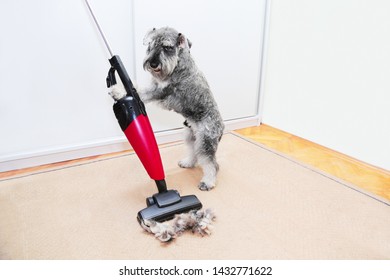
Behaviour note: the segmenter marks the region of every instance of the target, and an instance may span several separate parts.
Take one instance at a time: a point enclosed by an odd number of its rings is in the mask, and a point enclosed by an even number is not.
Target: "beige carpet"
[[[186,170],[180,169],[176,163],[184,153],[184,145],[178,144],[160,148],[169,186],[177,188],[182,195],[196,194],[206,208],[214,208],[217,218],[212,236],[202,237],[186,233],[171,243],[164,245],[142,230],[136,220],[136,213],[145,206],[145,198],[155,192],[154,183],[149,179],[134,153],[122,156],[0,181],[0,259],[390,259],[390,203],[347,184],[234,134],[226,134],[221,143],[218,154],[220,165],[219,185],[211,192],[202,192],[196,187],[201,175],[200,169]]]

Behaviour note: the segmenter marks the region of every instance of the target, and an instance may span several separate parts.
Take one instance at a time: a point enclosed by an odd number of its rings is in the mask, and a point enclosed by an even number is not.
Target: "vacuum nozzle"
[[[177,214],[188,212],[192,210],[197,210],[202,208],[202,205],[198,198],[194,195],[180,196],[176,190],[170,190],[165,192],[155,194],[151,197],[146,200],[148,207],[138,212],[137,219],[140,224],[145,220],[153,220],[158,222],[162,222],[173,218]]]

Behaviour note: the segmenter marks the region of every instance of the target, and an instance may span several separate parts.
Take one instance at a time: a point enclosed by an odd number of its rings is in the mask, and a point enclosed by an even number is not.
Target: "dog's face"
[[[180,56],[183,50],[189,50],[191,43],[183,34],[179,33],[173,28],[165,27],[158,29],[154,28],[146,34],[143,44],[147,46],[146,56],[144,60],[143,67],[146,71],[149,71],[156,79],[164,80],[172,74],[178,62]]]

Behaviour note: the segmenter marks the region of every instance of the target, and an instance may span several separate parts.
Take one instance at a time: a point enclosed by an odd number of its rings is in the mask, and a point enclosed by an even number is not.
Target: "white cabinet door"
[[[148,82],[150,75],[143,70],[142,64],[146,49],[142,42],[145,34],[149,29],[169,26],[186,35],[189,40],[193,43],[191,52],[197,64],[208,80],[221,112],[224,120],[233,120],[257,115],[258,111],[259,89],[265,8],[265,0],[252,0],[248,1],[230,0],[221,0],[134,0],[134,36],[137,83],[141,86]],[[168,130],[182,126],[183,118],[172,112],[166,112],[154,105],[147,105],[148,112],[155,131]]]
[[[12,1],[1,1],[0,16],[0,131],[0,171],[14,169],[111,151],[109,149],[96,151],[96,147],[118,143],[124,137],[112,111],[113,100],[108,96],[105,80],[110,65],[108,61],[109,55],[83,0],[44,0],[36,1],[24,0]],[[130,75],[134,74],[133,70],[132,14],[132,4],[127,0],[90,0],[91,4],[116,54],[119,54],[128,68]],[[29,159],[39,158],[27,163],[18,163],[19,159]],[[86,152],[77,152],[91,148]]]

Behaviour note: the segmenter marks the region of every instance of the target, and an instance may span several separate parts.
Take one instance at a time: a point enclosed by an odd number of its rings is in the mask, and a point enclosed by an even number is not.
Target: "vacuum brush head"
[[[198,198],[195,195],[181,196],[179,194],[176,190],[169,190],[169,191],[158,193],[150,197],[146,200],[148,207],[138,212],[137,217],[138,222],[142,224],[144,220],[153,220],[158,222],[162,222],[173,218],[177,214],[188,212],[192,210],[197,210],[202,208],[202,205]]]

